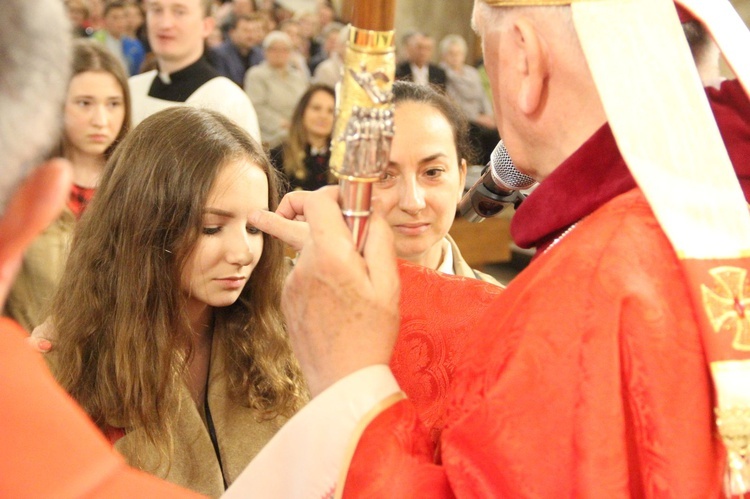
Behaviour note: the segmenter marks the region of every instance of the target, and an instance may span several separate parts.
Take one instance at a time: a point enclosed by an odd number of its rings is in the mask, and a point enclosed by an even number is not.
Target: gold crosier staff
[[[394,21],[395,11],[395,0],[358,0],[353,3],[353,10],[344,60],[344,76],[337,93],[336,121],[332,140],[331,171],[339,179],[342,211],[360,253],[364,245],[371,208],[372,183],[377,181],[388,162],[393,131],[393,109],[391,88],[395,75]]]

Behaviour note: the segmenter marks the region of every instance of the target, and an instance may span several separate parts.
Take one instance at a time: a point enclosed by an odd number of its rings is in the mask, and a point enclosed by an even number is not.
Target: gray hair
[[[323,28],[321,32],[322,37],[326,37],[332,33],[338,33],[346,27],[344,24],[335,21],[330,23]]]
[[[4,212],[9,197],[18,184],[59,139],[63,98],[66,93],[70,67],[70,25],[61,0],[4,0],[0,16],[0,110],[0,162],[0,213]]]
[[[511,14],[522,14],[540,20],[544,20],[560,27],[560,31],[563,36],[558,39],[561,43],[566,43],[570,49],[583,54],[573,21],[571,7],[567,5],[553,5],[541,7],[537,6],[513,6],[509,7],[491,6],[483,2],[475,2],[475,14],[484,19],[485,29],[490,30],[500,28]]]
[[[468,48],[467,44],[465,40],[462,36],[455,34],[451,34],[444,37],[441,41],[439,47],[440,55],[442,56],[453,46],[457,46],[461,48],[465,55],[468,53]]]
[[[293,48],[294,44],[288,34],[282,31],[271,31],[264,39],[262,43],[262,48],[266,49],[276,42],[281,42],[285,44],[288,48]]]

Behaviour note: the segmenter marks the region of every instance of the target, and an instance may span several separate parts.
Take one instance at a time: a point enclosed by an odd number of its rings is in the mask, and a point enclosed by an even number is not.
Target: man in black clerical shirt
[[[220,75],[204,58],[204,40],[214,29],[215,21],[210,14],[212,0],[146,0],[145,5],[149,41],[158,64],[158,69],[131,77],[129,83],[132,99],[132,116],[134,125],[158,111],[177,105],[188,105],[215,110],[225,115],[247,130],[256,140],[260,140],[257,115],[246,93],[229,79]]]

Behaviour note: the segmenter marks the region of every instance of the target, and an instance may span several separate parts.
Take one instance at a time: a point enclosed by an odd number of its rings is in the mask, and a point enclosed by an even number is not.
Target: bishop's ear
[[[527,115],[535,113],[541,104],[545,84],[548,74],[547,53],[543,38],[541,37],[537,27],[531,20],[522,17],[514,21],[513,30],[513,40],[516,53],[516,69],[520,76],[520,84],[518,90],[518,105],[520,110]]]

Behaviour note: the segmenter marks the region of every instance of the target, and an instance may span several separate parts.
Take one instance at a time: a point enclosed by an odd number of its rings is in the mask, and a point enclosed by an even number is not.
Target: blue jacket
[[[227,40],[222,43],[218,46],[212,49],[212,56],[210,60],[220,74],[226,77],[243,87],[245,74],[248,68],[258,64],[264,60],[264,55],[261,47],[253,47],[245,60],[231,41]]]

